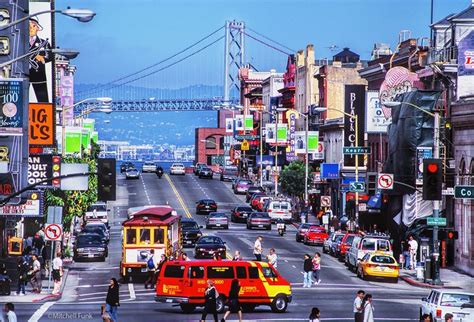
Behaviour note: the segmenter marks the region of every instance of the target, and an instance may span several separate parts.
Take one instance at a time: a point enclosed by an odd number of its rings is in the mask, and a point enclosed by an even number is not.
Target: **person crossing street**
[[[303,287],[305,288],[309,288],[311,287],[313,282],[311,277],[312,275],[312,271],[313,265],[311,257],[309,254],[305,254],[304,257],[304,274]]]
[[[253,252],[255,256],[257,262],[258,261],[262,261],[262,250],[263,252],[262,244],[263,238],[262,236],[258,236],[254,244],[254,248]]]

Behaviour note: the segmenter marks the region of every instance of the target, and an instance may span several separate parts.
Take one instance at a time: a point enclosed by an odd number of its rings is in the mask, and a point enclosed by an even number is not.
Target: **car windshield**
[[[202,200],[201,203],[208,205],[216,204],[215,201],[211,200]]]
[[[320,227],[311,227],[310,230],[312,232],[319,232],[324,233],[325,231],[325,229]]]
[[[181,222],[183,230],[184,229],[198,229],[199,227],[197,223],[195,222]]]
[[[270,218],[268,214],[266,213],[256,213],[252,215],[254,216],[252,217],[257,218]]]
[[[380,264],[394,264],[395,262],[396,261],[392,258],[388,256],[380,256],[376,255],[371,258],[371,260],[372,262]]]
[[[152,165],[150,166],[156,165],[152,162],[145,162],[144,166],[145,165]]]
[[[102,229],[100,230],[105,231],[106,229],[105,225],[97,224],[87,224],[84,229]]]
[[[469,303],[474,303],[474,294],[462,294],[450,293],[446,293],[442,295],[442,296],[440,304],[442,306],[446,306],[461,307],[462,304]]]
[[[182,164],[173,164],[172,167],[184,167],[184,165]]]
[[[198,243],[201,244],[222,244],[222,243],[221,239],[217,237],[207,236],[201,238]]]
[[[100,236],[94,235],[79,235],[77,239],[77,243],[78,247],[80,245],[101,244],[101,241],[102,243]]]
[[[98,211],[107,211],[107,209],[106,205],[91,205],[88,210],[89,211],[91,212],[95,210]]]
[[[97,227],[88,227],[86,225],[82,231],[83,232],[92,233],[96,233],[102,236],[104,235],[104,231]]]

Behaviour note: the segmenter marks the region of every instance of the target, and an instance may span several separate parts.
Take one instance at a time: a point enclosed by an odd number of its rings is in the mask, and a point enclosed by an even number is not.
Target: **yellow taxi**
[[[384,252],[371,252],[373,253],[368,253],[362,258],[358,264],[357,269],[357,275],[363,279],[372,278],[379,278],[388,279],[396,283],[398,282],[399,272],[399,266],[397,262],[393,256]]]

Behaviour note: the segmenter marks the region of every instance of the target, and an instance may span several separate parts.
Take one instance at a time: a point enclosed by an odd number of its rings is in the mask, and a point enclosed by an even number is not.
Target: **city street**
[[[347,270],[344,265],[328,255],[322,254],[321,284],[309,289],[302,288],[302,258],[305,253],[321,252],[321,248],[306,246],[295,241],[295,227],[288,227],[288,232],[284,237],[280,237],[275,230],[268,231],[246,230],[244,224],[231,224],[229,230],[201,230],[206,234],[215,234],[221,236],[227,243],[229,255],[239,249],[245,259],[253,259],[252,252],[254,239],[259,235],[263,236],[264,254],[271,247],[275,248],[279,257],[278,270],[292,284],[293,300],[285,314],[273,314],[268,307],[259,307],[252,313],[245,314],[245,319],[255,319],[271,321],[292,321],[305,320],[313,306],[319,307],[325,320],[339,321],[352,320],[352,301],[357,290],[361,289],[373,294],[377,320],[394,321],[418,320],[420,299],[429,292],[410,286],[401,281],[397,284],[363,281]],[[204,197],[216,200],[221,211],[229,212],[234,205],[244,203],[244,196],[237,196],[232,193],[229,183],[224,183],[217,180],[199,179],[193,175],[177,176],[167,175],[160,179],[154,174],[143,174],[139,180],[125,180],[121,175],[118,179],[118,198],[114,205],[109,256],[106,262],[75,263],[69,273],[65,293],[59,302],[24,307],[20,304],[18,312],[20,316],[33,314],[32,309],[46,310],[39,321],[55,321],[60,315],[68,316],[92,314],[93,318],[99,318],[100,305],[104,303],[109,277],[119,277],[119,263],[121,255],[121,222],[125,219],[127,208],[149,204],[163,204],[168,203],[184,216],[188,214],[197,220],[200,225],[204,225],[205,215],[195,215],[194,209],[196,200]],[[119,316],[122,321],[197,321],[200,316],[200,310],[188,315],[182,313],[179,306],[154,302],[154,290],[145,290],[141,280],[121,285]],[[187,252],[191,256],[194,250],[188,247]]]

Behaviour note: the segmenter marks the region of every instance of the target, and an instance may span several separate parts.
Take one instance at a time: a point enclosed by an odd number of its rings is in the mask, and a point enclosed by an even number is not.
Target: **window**
[[[184,275],[185,266],[171,265],[170,265],[166,267],[164,275],[165,277],[176,278],[182,278]]]
[[[151,239],[150,236],[150,229],[148,228],[141,228],[140,231],[140,243],[143,244],[150,244]]]
[[[240,279],[246,279],[247,277],[247,275],[245,267],[241,266],[237,266],[239,267],[236,267],[237,278]]]
[[[216,139],[215,137],[209,137],[205,139],[205,148],[208,149],[215,149],[217,148]]]
[[[200,266],[194,266],[190,267],[190,278],[195,279],[203,278],[204,276],[204,267]]]
[[[224,278],[233,279],[234,277],[234,272],[232,267],[220,266],[209,266],[207,269],[207,277],[210,278]]]
[[[462,304],[467,303],[474,302],[474,296],[466,294],[447,293],[442,295],[440,306],[444,306],[461,307]]]
[[[438,301],[440,294],[439,292],[436,292],[434,295],[432,302],[432,303],[437,304],[438,302]]]
[[[390,249],[389,242],[386,240],[379,240],[377,241],[378,245],[378,250],[381,251],[390,251]]]
[[[249,274],[249,278],[252,279],[257,279],[259,278],[259,274],[258,269],[257,267],[250,267],[248,268]]]
[[[386,264],[393,264],[396,262],[391,257],[385,256],[373,256],[371,260],[375,263]]]
[[[126,234],[126,243],[129,244],[136,244],[136,229],[134,228],[128,228]]]
[[[370,253],[367,253],[367,255],[366,253],[362,259],[362,261],[367,261],[370,257]]]
[[[375,250],[375,246],[376,246],[375,240],[370,240],[364,239],[362,242],[362,250]]]
[[[155,228],[154,231],[154,244],[163,244],[164,242],[164,230],[161,228]]]
[[[268,278],[276,278],[277,276],[275,272],[269,267],[263,267],[262,270],[264,276]]]

